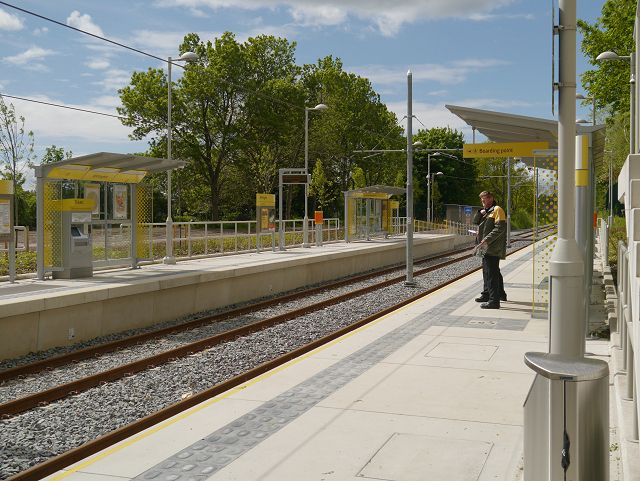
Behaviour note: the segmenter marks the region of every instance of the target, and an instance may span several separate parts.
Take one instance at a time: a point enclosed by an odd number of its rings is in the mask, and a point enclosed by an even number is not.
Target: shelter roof
[[[470,126],[476,129],[491,141],[500,143],[545,141],[549,143],[550,152],[535,159],[537,167],[550,168],[550,164],[545,166],[542,158],[554,156],[553,150],[558,148],[558,122],[554,120],[512,114],[452,105],[445,105],[448,110],[463,120]],[[588,126],[579,124],[576,127],[576,135],[591,134],[592,138],[592,148],[594,162],[597,167],[603,160],[604,153],[605,125]],[[533,165],[533,157],[520,159],[528,165]]]
[[[52,163],[39,165],[35,168],[37,177],[44,177],[62,179],[93,180],[115,182],[126,182],[135,183],[141,181],[146,174],[160,172],[184,167],[187,163],[181,160],[149,157],[137,155],[101,152],[67,159]]]
[[[366,194],[386,194],[390,196],[393,195],[402,195],[406,193],[406,189],[400,187],[379,185],[374,185],[348,191],[346,192],[350,195],[355,194],[360,194],[366,196]]]

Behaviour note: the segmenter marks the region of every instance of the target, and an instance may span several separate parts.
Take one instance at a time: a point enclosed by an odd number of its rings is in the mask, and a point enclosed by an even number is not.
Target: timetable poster
[[[127,195],[128,185],[117,184],[113,186],[113,207],[114,219],[127,219],[127,214],[128,200]]]

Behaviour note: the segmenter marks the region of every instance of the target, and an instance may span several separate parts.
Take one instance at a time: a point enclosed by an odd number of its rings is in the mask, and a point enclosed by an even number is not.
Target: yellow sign
[[[65,212],[92,212],[94,209],[95,203],[93,199],[71,198],[73,199],[64,199],[57,202],[59,210]]]
[[[540,150],[549,148],[548,142],[515,142],[513,143],[496,143],[464,144],[463,155],[464,158],[489,158],[500,157],[504,158],[509,157],[534,157],[533,150]]]
[[[275,194],[263,194],[257,193],[256,196],[256,206],[275,206]]]
[[[390,194],[383,193],[377,192],[356,192],[352,194],[350,194],[350,197],[355,198],[382,199],[389,199],[390,195]]]
[[[46,175],[50,178],[64,179],[79,180],[84,178],[89,169],[89,166],[69,164],[63,166],[55,167]]]
[[[13,184],[11,180],[0,180],[0,194],[7,195],[9,195],[14,194],[13,189]]]
[[[140,183],[148,172],[135,170],[125,171],[114,168],[97,168],[92,170],[90,166],[71,164],[67,164],[59,167],[55,167],[48,172],[47,177],[57,179],[82,180],[127,183]]]

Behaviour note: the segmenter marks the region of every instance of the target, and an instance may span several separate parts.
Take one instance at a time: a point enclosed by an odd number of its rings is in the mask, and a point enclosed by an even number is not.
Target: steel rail
[[[344,279],[319,286],[251,304],[217,314],[198,318],[181,324],[134,335],[123,339],[117,340],[49,358],[0,371],[0,383],[22,376],[56,368],[62,366],[84,360],[121,349],[130,347],[143,342],[163,336],[193,329],[210,323],[223,321],[275,305],[316,294],[323,291],[362,281],[398,270],[398,265],[345,279]],[[464,252],[470,248],[463,248],[416,260],[417,264]]]
[[[105,383],[114,381],[195,353],[281,323],[369,293],[397,283],[403,280],[405,276],[397,276],[390,279],[290,311],[265,319],[220,333],[194,342],[158,353],[151,356],[82,378],[0,404],[0,417],[4,418],[21,413],[82,392]],[[419,276],[467,259],[474,256],[470,254],[436,264],[416,271],[414,276]]]

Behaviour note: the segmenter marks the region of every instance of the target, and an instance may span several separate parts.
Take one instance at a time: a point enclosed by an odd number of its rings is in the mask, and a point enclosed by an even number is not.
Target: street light
[[[428,216],[427,215],[428,223],[432,221],[431,217],[433,210],[433,203],[432,186],[434,182],[436,176],[441,176],[445,174],[439,170],[438,172],[431,174],[427,175],[428,198],[427,202]]]
[[[326,105],[321,103],[312,108],[305,106],[305,148],[304,152],[305,156],[305,174],[307,177],[305,184],[304,216],[303,231],[303,248],[309,248],[310,246],[308,236],[308,160],[308,113],[311,111],[324,111],[330,108]]]
[[[447,157],[453,159],[458,159],[454,156],[443,152],[434,152],[432,153],[428,153],[428,166],[427,179],[430,180],[431,176],[431,157]],[[427,206],[427,222],[432,222],[431,197],[431,190],[429,187],[428,191]],[[441,173],[435,175],[441,175]]]
[[[192,62],[198,60],[198,54],[191,52],[185,52],[177,58],[168,57],[168,108],[167,131],[167,157],[169,164],[172,159],[171,143],[172,141],[172,126],[171,122],[172,104],[172,90],[171,69],[173,61],[179,61]],[[166,231],[166,251],[163,260],[163,264],[175,264],[176,262],[173,252],[173,232],[172,209],[172,171],[170,167],[167,173],[167,208]]]
[[[621,60],[628,61],[630,65],[630,69],[631,73],[629,82],[630,86],[630,136],[629,153],[634,155],[636,143],[635,120],[635,76],[634,72],[635,68],[635,52],[627,56],[621,56],[612,51],[605,51],[596,57],[596,61],[612,61]],[[612,201],[613,203],[612,188],[612,169],[610,165],[609,176],[609,205],[610,209],[608,223],[611,227],[613,219]]]

